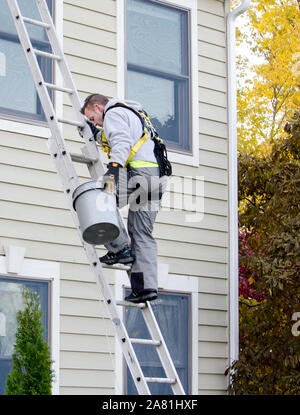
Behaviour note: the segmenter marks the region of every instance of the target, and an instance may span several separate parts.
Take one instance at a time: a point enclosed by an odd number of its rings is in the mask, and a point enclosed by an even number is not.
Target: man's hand
[[[98,135],[100,131],[91,121],[87,120],[86,121],[90,128],[93,135],[95,141],[97,141],[97,135]]]
[[[104,175],[105,177],[106,175],[105,182],[105,190],[109,193],[115,193],[118,185],[119,177],[119,168],[122,167],[120,164],[113,162],[108,164],[108,169]]]
[[[86,122],[90,128],[92,135],[93,136],[95,141],[98,142],[98,136],[101,131],[96,127],[95,127],[93,123],[87,119],[86,118]],[[83,127],[78,127],[78,131],[80,136],[83,137]]]

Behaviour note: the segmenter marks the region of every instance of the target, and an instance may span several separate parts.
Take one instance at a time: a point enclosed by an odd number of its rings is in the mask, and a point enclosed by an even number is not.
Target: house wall
[[[114,394],[115,388],[114,332],[103,302],[99,300],[99,295],[65,201],[58,178],[49,156],[46,143],[49,133],[47,128],[38,127],[0,120],[0,183],[1,193],[0,214],[0,255],[4,255],[4,244],[26,247],[26,258],[57,262],[61,263],[60,305],[60,394]],[[170,266],[170,274],[198,277],[198,333],[194,333],[198,338],[198,369],[198,394],[226,394],[227,382],[224,371],[228,363],[228,270],[227,141],[225,11],[224,1],[212,0],[197,0],[198,59],[199,167],[174,163],[174,176],[181,184],[186,176],[198,177],[198,200],[200,220],[187,222],[188,206],[181,206],[183,196],[175,185],[164,197],[164,207],[180,207],[177,211],[162,210],[158,216],[154,231],[158,244],[159,262]],[[63,5],[63,40],[64,50],[82,100],[90,93],[97,91],[109,96],[116,96],[118,88],[117,81],[117,38],[116,34],[117,0],[64,0]],[[68,126],[64,128],[70,151],[80,152],[81,142],[75,128]],[[67,98],[63,98],[63,116],[68,117],[71,111]],[[78,166],[78,171],[82,180],[88,180],[88,173],[84,166]],[[114,284],[114,272],[108,271],[109,281]]]

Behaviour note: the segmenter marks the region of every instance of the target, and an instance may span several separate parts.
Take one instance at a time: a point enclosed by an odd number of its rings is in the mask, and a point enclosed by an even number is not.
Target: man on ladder
[[[167,159],[163,160],[162,153],[158,151],[162,141],[155,141],[155,136],[160,140],[149,119],[139,103],[132,101],[120,101],[116,99],[111,99],[99,94],[92,94],[87,97],[81,111],[91,123],[91,128],[96,137],[99,131],[93,127],[103,127],[101,138],[102,149],[107,152],[110,160],[106,174],[106,187],[111,191],[116,190],[118,205],[122,207],[129,203],[128,224],[128,231],[131,241],[131,247],[129,247],[127,235],[123,232],[113,241],[105,246],[108,250],[107,254],[100,258],[101,262],[110,265],[117,263],[127,264],[132,263],[130,278],[132,291],[124,300],[137,303],[155,300],[157,296],[157,245],[152,233],[155,220],[161,204],[161,198],[166,186],[166,175],[170,174],[170,164]],[[164,169],[164,161],[167,165],[169,169]]]
[[[152,227],[159,208],[146,209],[153,201],[159,204],[159,185],[171,172],[171,166],[167,158],[166,149],[147,116],[137,103],[134,108],[128,103],[111,102],[106,98],[94,103],[87,99],[83,108],[75,85],[58,38],[52,18],[45,0],[35,0],[42,20],[36,20],[22,15],[17,0],[8,0],[7,3],[16,27],[19,38],[31,71],[51,133],[48,142],[48,148],[60,179],[66,199],[97,285],[105,300],[105,304],[127,363],[139,394],[150,394],[148,383],[169,383],[174,394],[184,396],[185,392],[157,322],[149,301],[157,297],[156,252],[153,247]],[[90,130],[82,113],[87,115],[94,125],[104,126],[102,137],[103,147],[111,152],[111,160],[106,176],[110,180],[105,184],[109,191],[114,177],[118,183],[124,169],[130,161],[137,163],[128,167],[134,180],[130,193],[135,193],[135,189],[139,184],[141,189],[137,189],[137,193],[144,206],[136,216],[134,206],[140,203],[132,203],[129,199],[131,222],[128,226],[131,234],[132,246],[131,260],[136,256],[133,267],[133,273],[138,278],[132,282],[132,294],[127,300],[133,301],[131,306],[140,308],[150,335],[150,339],[130,338],[118,311],[118,306],[127,306],[129,302],[115,302],[113,295],[94,245],[84,241],[78,216],[74,209],[73,194],[81,184],[73,162],[86,164],[93,182],[102,177],[105,171],[95,141],[91,139]],[[132,344],[144,344],[155,347],[166,375],[161,378],[145,377]],[[61,118],[57,115],[48,89],[64,92],[68,95],[77,120]],[[60,123],[78,126],[85,145],[82,149],[82,155],[69,153]],[[42,56],[52,59],[55,67],[61,72],[62,84],[50,84],[44,80],[37,57]],[[51,52],[46,52],[33,47],[26,24],[45,28],[51,47]],[[156,196],[148,200],[148,183],[153,184],[151,179],[156,178]],[[110,256],[117,255],[116,262],[120,261],[120,256],[126,256],[125,252],[118,254],[124,247],[121,243],[120,249],[115,246]],[[151,143],[155,158],[149,158],[144,153]],[[118,192],[119,204],[123,193]],[[144,166],[145,162],[158,164]],[[145,302],[145,304],[134,304],[134,302]],[[117,146],[116,141],[119,136],[120,140]],[[154,156],[149,150],[149,157]],[[122,130],[126,128],[127,136]],[[106,141],[104,132],[108,136]]]

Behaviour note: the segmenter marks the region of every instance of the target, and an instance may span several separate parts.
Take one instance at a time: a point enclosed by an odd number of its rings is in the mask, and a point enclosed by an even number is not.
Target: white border
[[[229,217],[229,360],[230,366],[234,361],[239,359],[239,280],[238,265],[239,261],[238,250],[238,181],[237,136],[237,99],[236,60],[236,38],[235,34],[236,26],[236,19],[248,10],[252,0],[243,0],[240,5],[231,11],[229,1],[225,3],[227,39],[226,47],[227,49],[227,79],[228,101],[228,165],[229,181],[228,185],[229,191],[228,195]],[[233,379],[229,378],[229,382]]]
[[[198,277],[185,276],[174,274],[169,274],[169,264],[158,264],[159,290],[162,294],[165,291],[169,292],[189,294],[191,295],[191,316],[190,314],[191,329],[191,394],[196,395],[198,394]],[[124,380],[125,376],[124,372],[123,355],[118,339],[116,337],[115,344],[115,383],[115,394],[122,395],[125,389]],[[115,277],[116,277],[115,293],[116,301],[123,300],[124,289],[130,288],[129,280],[126,271],[116,271]],[[120,314],[123,321],[125,308],[123,306]]]
[[[38,137],[47,138],[51,136],[50,128],[47,125],[46,120],[43,126],[41,122],[20,117],[20,118],[15,120],[10,118],[9,119],[9,115],[1,114],[0,123],[0,130]],[[58,38],[63,46],[63,0],[53,0],[54,23],[56,27],[56,31]],[[59,92],[56,92],[54,105],[55,107],[55,111],[58,117],[62,117],[63,111],[63,93]],[[54,75],[55,83],[62,86],[62,78],[58,65],[54,65]]]
[[[17,247],[10,246],[5,248],[7,256],[0,256],[0,273],[5,275],[8,277],[26,278],[50,281],[51,285],[50,310],[51,317],[50,320],[50,337],[51,359],[54,362],[52,367],[55,372],[55,377],[52,384],[52,395],[59,395],[59,383],[60,361],[60,264],[55,262],[26,259],[22,256],[17,256],[21,249],[25,255],[25,249]],[[18,263],[18,269],[15,268]]]
[[[191,100],[192,144],[192,154],[190,155],[173,151],[168,148],[168,155],[171,162],[199,167],[199,115],[198,92],[198,47],[197,8],[197,0],[163,0],[162,3],[179,7],[190,10],[191,20],[190,34],[191,38],[190,50],[191,70],[191,84],[190,88]],[[117,94],[120,99],[125,99],[125,64],[126,60],[125,51],[125,0],[117,0]]]

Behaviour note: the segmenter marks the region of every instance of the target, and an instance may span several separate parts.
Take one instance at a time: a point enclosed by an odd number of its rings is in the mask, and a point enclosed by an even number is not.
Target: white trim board
[[[57,395],[59,394],[59,382],[60,360],[60,278],[60,264],[55,262],[35,260],[25,258],[25,248],[12,246],[5,246],[6,256],[0,256],[0,274],[5,274],[8,278],[11,277],[26,279],[26,278],[50,281],[51,283],[50,310],[51,315],[50,322],[50,338],[51,358],[53,362],[53,369],[55,372],[55,377],[52,386],[52,394]]]
[[[167,292],[190,294],[191,298],[191,313],[190,317],[191,327],[191,373],[191,394],[198,394],[198,309],[198,278],[173,274],[169,274],[169,264],[158,264],[158,275],[159,289],[163,294],[164,289]],[[119,395],[124,394],[124,381],[125,377],[122,351],[118,339],[115,340],[115,368],[115,393]],[[116,301],[123,300],[124,289],[130,288],[129,280],[126,271],[116,271],[115,275],[116,279],[115,292]],[[121,317],[124,321],[124,313],[125,309],[123,306],[120,310]]]

